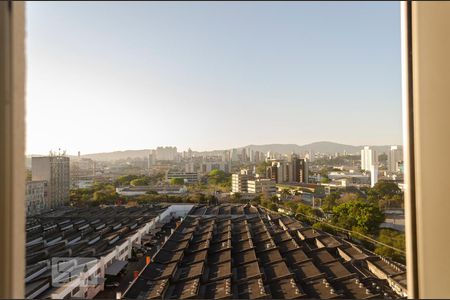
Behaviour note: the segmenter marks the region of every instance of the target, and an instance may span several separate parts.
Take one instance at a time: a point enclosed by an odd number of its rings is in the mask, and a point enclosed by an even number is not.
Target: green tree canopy
[[[327,177],[329,176],[322,176],[321,174],[321,177],[320,182],[323,183],[329,183],[331,180]]]
[[[259,194],[255,196],[251,201],[252,204],[255,205],[260,205],[262,200],[262,196],[263,195]]]
[[[354,193],[343,193],[341,197],[336,201],[337,204],[341,204],[343,203],[355,201],[359,200],[359,198],[358,194]]]
[[[242,198],[242,194],[238,192],[236,192],[231,195],[231,200],[234,202],[240,202]]]
[[[216,196],[212,195],[207,195],[206,198],[206,202],[210,205],[217,205],[218,203],[218,198]]]
[[[296,212],[299,214],[300,214],[308,216],[312,216],[313,214],[313,208],[310,206],[302,204],[298,204]]]
[[[380,225],[384,222],[385,216],[376,205],[359,201],[352,201],[350,202],[346,202],[334,207],[333,210],[332,223],[340,227],[350,230],[357,231],[363,233],[369,233],[373,234],[377,232]]]
[[[191,198],[191,202],[196,203],[204,203],[206,202],[206,198],[205,194],[201,193],[196,193],[189,198]]]
[[[170,184],[173,185],[183,185],[184,183],[184,179],[182,178],[173,178],[170,180]]]
[[[278,212],[278,205],[275,203],[270,203],[268,206],[269,209],[276,212],[277,210]]]
[[[117,186],[124,186],[129,185],[132,180],[139,178],[139,176],[135,175],[124,175],[119,177],[114,181],[114,185]]]
[[[134,179],[130,181],[130,185],[135,186],[145,186],[149,184],[148,178],[142,177],[140,178]]]
[[[382,229],[379,234],[378,239],[381,242],[388,245],[400,250],[405,251],[405,234],[391,229]],[[375,253],[382,256],[387,257],[399,262],[404,263],[405,261],[405,257],[403,253],[382,245],[378,245],[375,249]]]
[[[381,180],[376,183],[372,189],[372,191],[376,193],[380,198],[391,197],[402,194],[402,192],[396,183],[394,182],[387,181]]]
[[[291,201],[285,202],[284,206],[285,205],[286,206],[294,213],[296,212],[299,204],[298,202]]]
[[[221,170],[215,169],[213,169],[207,176],[208,183],[216,185],[225,184],[231,183],[231,175]]]
[[[332,192],[323,199],[322,204],[322,208],[323,210],[328,212],[332,210],[333,207],[337,205],[337,201],[340,197],[340,193],[336,192]]]

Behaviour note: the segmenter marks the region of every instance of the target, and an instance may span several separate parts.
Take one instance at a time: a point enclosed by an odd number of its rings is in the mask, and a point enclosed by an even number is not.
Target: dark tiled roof
[[[389,291],[390,296],[395,295],[387,282],[378,286],[379,291],[374,289],[371,284],[361,283],[370,279],[383,280],[371,274],[369,266],[363,263],[370,260],[371,266],[384,270],[391,280],[401,281],[399,270],[384,261],[375,257],[339,238],[314,229],[304,227],[300,222],[285,216],[279,216],[273,213],[270,222],[264,210],[260,210],[258,215],[244,213],[252,210],[248,207],[242,209],[233,205],[223,205],[214,207],[202,208],[207,214],[200,216],[189,215],[175,231],[176,239],[180,241],[177,246],[170,243],[171,239],[164,245],[157,256],[166,257],[170,252],[165,247],[177,254],[178,260],[166,259],[170,262],[164,269],[160,264],[150,280],[168,278],[168,286],[163,297],[173,299],[199,298],[204,299],[256,299],[271,298],[275,299],[320,298],[326,299],[339,298],[370,298],[383,295],[383,291]],[[138,279],[124,297],[133,298],[149,286],[141,283]],[[185,239],[179,235],[191,235],[193,238]],[[358,267],[353,266],[354,261],[358,262]],[[359,262],[352,257],[359,257]],[[145,278],[145,272],[140,277]]]

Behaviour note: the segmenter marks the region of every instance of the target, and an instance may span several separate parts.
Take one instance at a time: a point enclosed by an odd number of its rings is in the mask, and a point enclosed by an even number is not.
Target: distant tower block
[[[371,187],[373,187],[378,181],[378,166],[376,165],[371,165],[370,169],[371,177]]]

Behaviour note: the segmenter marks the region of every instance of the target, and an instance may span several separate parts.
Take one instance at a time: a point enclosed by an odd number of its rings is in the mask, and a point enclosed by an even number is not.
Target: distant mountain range
[[[359,146],[349,145],[326,141],[321,141],[308,144],[304,145],[290,144],[278,144],[256,145],[249,145],[246,147],[256,151],[265,152],[271,151],[284,154],[288,154],[293,152],[298,153],[304,153],[310,151],[317,153],[333,154],[338,153],[342,153],[345,151],[349,154],[358,154],[365,145]],[[386,152],[390,149],[390,145],[382,145],[380,146],[369,146],[373,149],[380,153]]]
[[[329,154],[342,153],[345,151],[349,154],[358,154],[364,146],[358,146],[341,144],[327,141],[322,141],[304,145],[290,144],[277,144],[255,145],[250,145],[237,148],[238,149],[248,148],[255,151],[259,151],[265,153],[269,151],[285,154],[289,154],[293,152],[298,153],[305,153],[311,150],[316,153],[322,153]],[[83,158],[90,158],[99,161],[108,161],[132,158],[140,158],[147,157],[151,149],[144,149],[140,150],[133,150],[117,151],[101,153],[97,153],[82,155]],[[375,150],[379,153],[387,152],[391,145],[379,145],[377,146],[369,146]],[[198,152],[194,151],[194,153],[211,153],[211,154],[220,152],[220,150],[216,150],[214,151],[204,151]],[[231,149],[223,149],[227,151]],[[34,157],[38,155],[30,155]]]

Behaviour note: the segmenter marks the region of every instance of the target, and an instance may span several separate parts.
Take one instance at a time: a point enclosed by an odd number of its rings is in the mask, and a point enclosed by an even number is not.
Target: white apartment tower
[[[361,169],[364,171],[370,171],[371,166],[374,165],[378,165],[378,160],[377,155],[375,150],[371,149],[370,148],[369,146],[365,146],[364,149],[361,150]]]
[[[70,161],[68,157],[59,155],[53,155],[55,156],[37,157],[32,157],[32,181],[47,181],[47,197],[48,205],[45,206],[52,209],[66,204],[69,202],[70,190]]]
[[[247,193],[248,191],[248,185],[247,185],[249,177],[246,172],[241,170],[241,172],[236,174],[232,174],[232,192],[235,193]]]
[[[370,169],[371,177],[371,187],[375,187],[374,186],[378,181],[378,166],[376,165],[371,165]]]
[[[399,171],[397,167],[398,163],[402,161],[403,161],[403,153],[402,149],[398,146],[391,146],[390,150],[388,154],[388,163],[387,167],[389,172],[397,172]]]
[[[260,193],[275,194],[277,190],[276,186],[274,181],[270,179],[264,179],[256,178],[258,179],[248,180],[247,183],[247,189],[248,193],[256,193],[256,194]]]

